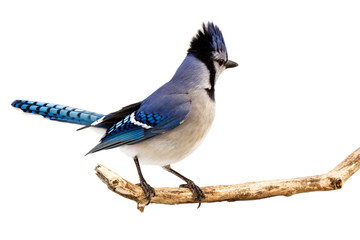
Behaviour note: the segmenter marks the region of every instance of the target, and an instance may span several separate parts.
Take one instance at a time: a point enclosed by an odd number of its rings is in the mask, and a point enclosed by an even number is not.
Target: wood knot
[[[111,181],[111,183],[113,186],[117,186],[119,183],[120,182],[116,179],[115,179]]]
[[[343,183],[342,179],[338,178],[331,178],[331,184],[334,188],[335,189],[341,189],[343,184]]]

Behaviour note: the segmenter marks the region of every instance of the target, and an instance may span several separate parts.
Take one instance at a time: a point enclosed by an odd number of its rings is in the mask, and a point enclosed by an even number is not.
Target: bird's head
[[[193,38],[190,44],[190,48],[188,50],[188,54],[192,54],[204,63],[208,68],[210,72],[215,71],[216,75],[220,73],[224,70],[228,68],[233,68],[239,65],[235,62],[228,59],[228,55],[226,47],[222,33],[218,27],[211,22],[206,23],[208,24],[203,23],[203,27],[197,33]]]
[[[204,23],[202,28],[197,33],[193,38],[190,44],[190,48],[188,50],[188,55],[192,55],[204,63],[209,71],[209,80],[210,86],[207,90],[211,99],[214,99],[214,89],[216,81],[218,77],[224,70],[228,68],[232,68],[238,66],[237,63],[228,59],[228,55],[224,39],[220,30],[217,26],[210,22],[206,24]]]

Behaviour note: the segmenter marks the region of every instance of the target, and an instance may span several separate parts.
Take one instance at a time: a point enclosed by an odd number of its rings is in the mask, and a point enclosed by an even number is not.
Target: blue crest
[[[188,54],[192,54],[204,62],[209,60],[213,58],[219,58],[227,60],[227,52],[226,47],[222,33],[220,29],[215,25],[211,22],[206,23],[208,24],[203,23],[203,28],[199,30],[195,36],[192,40],[190,44],[190,48],[188,50]]]

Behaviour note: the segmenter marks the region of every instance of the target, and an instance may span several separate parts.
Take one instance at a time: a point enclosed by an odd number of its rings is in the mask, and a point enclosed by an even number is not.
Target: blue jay
[[[228,59],[227,51],[222,33],[217,26],[210,22],[202,25],[202,27],[193,38],[184,60],[171,80],[162,86],[144,100],[127,106],[115,112],[105,115],[63,105],[22,100],[17,100],[12,103],[13,106],[27,112],[41,115],[52,120],[85,125],[82,129],[90,127],[104,128],[106,131],[98,144],[88,152],[88,154],[107,149],[119,147],[128,155],[133,158],[137,169],[141,186],[149,203],[155,194],[154,190],[144,179],[139,163],[160,165],[166,170],[184,180],[187,183],[179,186],[188,188],[192,191],[194,198],[200,205],[202,200],[205,196],[202,190],[192,181],[171,168],[170,165],[183,159],[197,148],[208,132],[215,116],[215,84],[219,76],[225,69],[236,67],[238,64]]]

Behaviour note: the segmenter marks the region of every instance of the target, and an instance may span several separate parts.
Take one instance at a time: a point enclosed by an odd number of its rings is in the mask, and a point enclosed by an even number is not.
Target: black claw
[[[142,186],[141,187],[145,194],[146,198],[148,201],[147,205],[150,203],[152,196],[155,196],[155,192],[154,188],[151,187],[145,180],[142,174],[138,159],[138,158],[136,155],[134,158],[134,162],[136,166],[140,181],[140,183],[136,185]]]
[[[197,201],[199,203],[198,208],[201,206],[202,199],[205,198],[205,194],[204,193],[193,181],[190,180],[185,184],[180,185],[180,187],[188,188],[192,191],[194,199],[194,201]]]
[[[154,188],[149,185],[146,181],[142,181],[138,184],[137,185],[141,186],[146,196],[146,198],[148,201],[149,202],[145,205],[148,205],[150,203],[152,196],[155,196],[155,192]]]
[[[182,187],[188,188],[192,191],[194,199],[194,201],[196,201],[199,203],[198,208],[201,206],[202,199],[205,198],[205,195],[201,189],[191,180],[185,177],[181,174],[171,168],[170,165],[167,165],[163,166],[164,169],[180,178],[186,182],[186,184],[183,184],[179,186]]]

